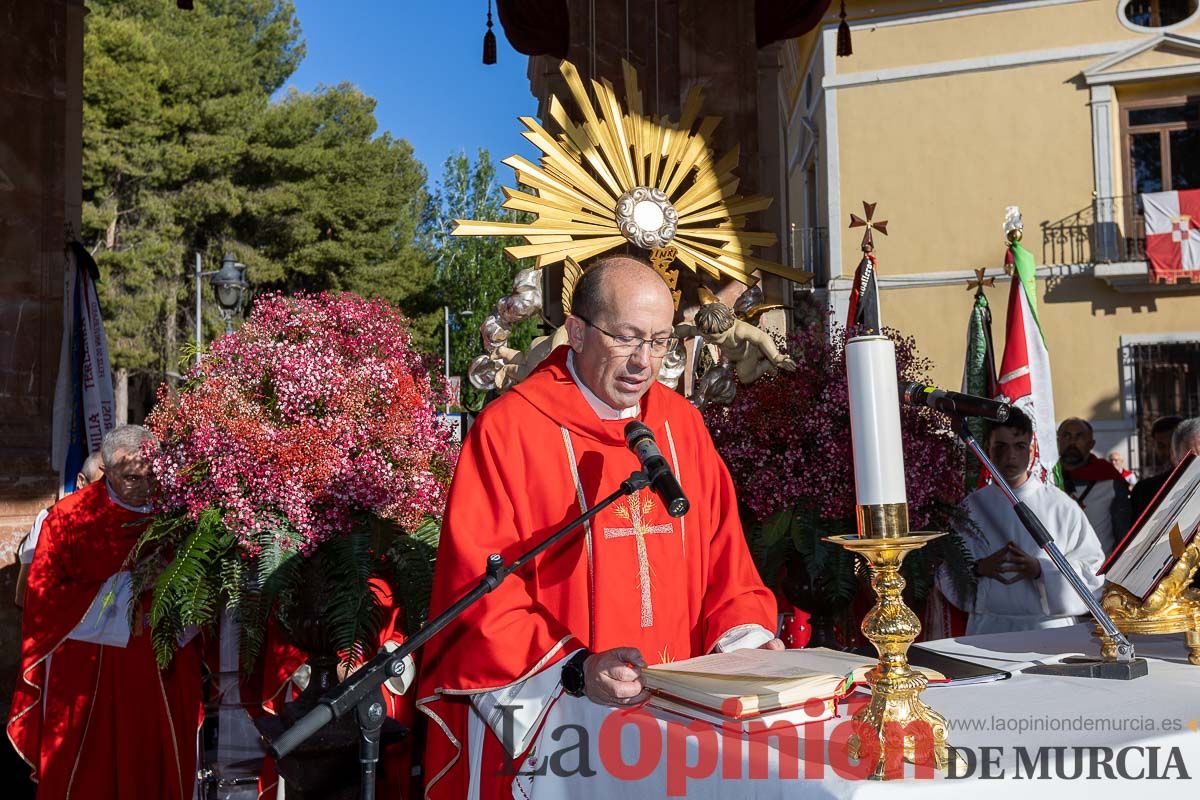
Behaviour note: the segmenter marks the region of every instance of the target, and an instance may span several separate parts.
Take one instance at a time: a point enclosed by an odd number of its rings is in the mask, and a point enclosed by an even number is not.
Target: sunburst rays
[[[757,270],[806,283],[812,274],[754,256],[752,250],[775,245],[775,234],[745,230],[748,215],[770,207],[771,197],[738,195],[739,180],[733,172],[740,156],[737,146],[716,160],[709,143],[721,117],[699,115],[703,98],[698,86],[688,92],[677,123],[663,116],[655,120],[645,116],[635,68],[624,62],[625,107],[609,80],[591,81],[594,104],[576,67],[564,60],[559,67],[579,116],[573,119],[558,96],[550,96],[547,115],[559,132],[553,135],[534,117],[522,117],[523,135],[543,153],[537,165],[515,154],[502,162],[515,170],[517,183],[533,192],[504,188],[505,208],[535,214],[532,223],[457,220],[453,235],[522,236],[525,243],[505,248],[513,259],[533,258],[538,269],[570,258],[580,262],[633,242],[644,245],[647,240],[676,247],[678,260],[694,271],[720,279],[731,278],[749,286],[757,282],[752,273]],[[666,200],[641,200],[630,214],[618,214],[618,200],[637,189],[660,189]]]

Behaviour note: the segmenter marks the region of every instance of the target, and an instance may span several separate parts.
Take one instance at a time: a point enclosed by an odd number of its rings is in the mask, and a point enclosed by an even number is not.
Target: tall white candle
[[[846,357],[857,504],[861,506],[906,502],[906,496],[894,342],[883,336],[860,336],[847,341]]]

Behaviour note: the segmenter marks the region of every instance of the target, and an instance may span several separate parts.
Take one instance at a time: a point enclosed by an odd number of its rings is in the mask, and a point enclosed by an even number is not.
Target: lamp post
[[[226,324],[226,333],[232,333],[232,317],[241,307],[244,297],[244,292],[248,285],[245,280],[245,265],[238,262],[232,254],[226,253],[222,260],[221,270],[207,271],[202,270],[202,256],[198,251],[195,256],[195,338],[196,364],[200,361],[203,344],[202,321],[202,280],[206,277],[210,278],[221,314]]]
[[[444,305],[444,364],[447,392],[449,392],[450,380],[450,323],[451,313],[448,305]],[[456,311],[454,316],[463,317],[468,317],[473,315],[472,310]],[[450,404],[449,397],[447,394],[446,409],[448,415],[450,411]]]
[[[245,279],[245,265],[238,262],[232,254],[226,253],[222,260],[222,265],[220,270],[210,278],[216,297],[218,306],[226,324],[226,334],[232,333],[233,327],[232,323],[233,315],[240,309],[247,286]]]

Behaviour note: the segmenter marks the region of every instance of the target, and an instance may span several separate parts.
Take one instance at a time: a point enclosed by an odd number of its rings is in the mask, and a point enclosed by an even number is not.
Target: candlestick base
[[[908,503],[904,502],[897,503],[857,505],[857,523],[858,533],[861,538],[900,538],[909,535]]]
[[[879,664],[868,673],[867,682],[871,689],[871,701],[853,718],[874,730],[878,760],[871,776],[874,781],[904,778],[903,762],[946,769],[948,762],[947,726],[944,718],[918,697],[929,683],[925,675],[909,666],[906,651],[921,630],[919,619],[905,604],[901,594],[906,583],[900,573],[900,565],[908,553],[945,534],[917,532],[903,537],[866,539],[851,535],[826,537],[826,541],[839,545],[862,556],[867,561],[878,602],[864,618],[861,629],[879,652]],[[848,741],[849,756],[857,759],[869,749],[856,733]]]

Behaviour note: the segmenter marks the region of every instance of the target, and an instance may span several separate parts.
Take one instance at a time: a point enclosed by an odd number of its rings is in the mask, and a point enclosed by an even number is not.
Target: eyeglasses
[[[582,316],[575,314],[575,316],[589,326],[612,339],[614,352],[620,355],[631,355],[641,349],[643,345],[649,344],[650,354],[655,357],[663,357],[677,346],[679,339],[675,337],[644,338],[630,335],[617,335],[601,328]]]

